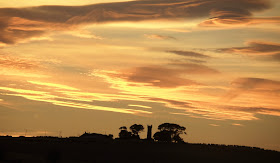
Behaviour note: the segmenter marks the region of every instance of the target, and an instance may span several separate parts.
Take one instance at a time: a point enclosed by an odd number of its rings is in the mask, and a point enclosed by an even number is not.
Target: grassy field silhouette
[[[156,163],[167,162],[206,162],[210,161],[239,162],[280,162],[280,152],[253,147],[238,146],[232,145],[232,146],[209,144],[172,143],[165,143],[153,142],[145,140],[130,140],[130,141],[118,139],[104,140],[106,141],[96,140],[92,140],[84,138],[68,138],[46,137],[21,138],[3,137],[0,140],[1,151],[0,149],[0,163],[8,163],[12,162],[21,163],[42,163],[46,162],[55,163],[70,163],[75,162],[79,163],[94,162],[146,162]]]

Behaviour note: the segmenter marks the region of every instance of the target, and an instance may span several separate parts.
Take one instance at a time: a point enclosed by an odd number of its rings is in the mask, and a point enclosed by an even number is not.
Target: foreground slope
[[[59,163],[84,162],[137,162],[141,163],[146,162],[160,163],[165,162],[202,162],[211,161],[240,162],[248,161],[251,162],[257,162],[261,161],[266,162],[280,162],[280,152],[248,147],[236,146],[215,145],[197,144],[169,144],[149,142],[141,141],[143,142],[112,141],[100,142],[91,141],[84,139],[50,138],[9,138],[5,139],[0,139],[0,163],[8,162],[33,163],[55,162]]]

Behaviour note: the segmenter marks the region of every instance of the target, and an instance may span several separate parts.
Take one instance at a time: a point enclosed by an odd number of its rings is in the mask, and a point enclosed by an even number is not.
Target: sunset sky
[[[158,125],[165,122],[176,123],[186,127],[188,135],[182,137],[186,142],[197,143],[231,144],[253,146],[280,151],[280,5],[280,0],[137,0],[133,1],[107,0],[1,0],[0,5],[0,135],[27,136],[49,135],[66,137],[81,135],[84,131],[111,134],[118,138],[119,127],[124,125],[128,127],[135,123],[145,125],[153,124],[153,132],[155,133]],[[146,137],[146,130],[141,135],[142,139]]]

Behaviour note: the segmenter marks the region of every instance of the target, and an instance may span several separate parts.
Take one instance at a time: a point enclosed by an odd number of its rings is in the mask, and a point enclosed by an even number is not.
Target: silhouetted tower
[[[148,124],[147,129],[148,127],[147,134],[147,140],[152,140],[152,125],[149,126]]]

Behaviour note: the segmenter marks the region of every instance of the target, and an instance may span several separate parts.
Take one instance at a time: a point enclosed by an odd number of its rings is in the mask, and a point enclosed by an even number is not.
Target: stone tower
[[[148,125],[147,128],[148,128],[147,133],[147,140],[152,140],[152,125]]]

